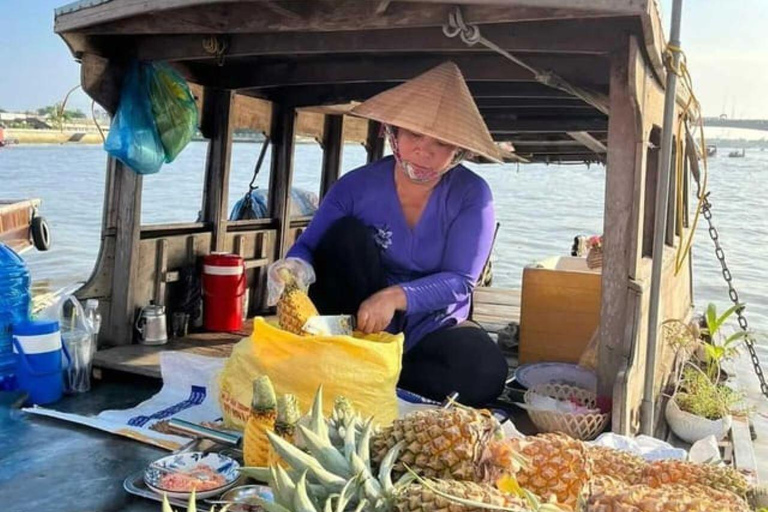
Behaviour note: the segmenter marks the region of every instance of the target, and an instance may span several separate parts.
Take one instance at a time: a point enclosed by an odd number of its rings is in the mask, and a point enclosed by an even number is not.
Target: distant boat
[[[734,150],[736,151],[732,151],[727,155],[731,158],[741,158],[745,157],[745,149],[740,150],[742,151]]]
[[[706,154],[708,157],[712,157],[716,156],[717,152],[717,147],[714,145],[707,145],[706,148]]]
[[[40,199],[18,200],[6,200],[0,199],[0,242],[6,244],[18,253],[24,252],[33,246],[39,250],[43,251],[48,249],[50,245],[50,234],[48,225],[44,218],[38,214],[38,208],[41,203]]]

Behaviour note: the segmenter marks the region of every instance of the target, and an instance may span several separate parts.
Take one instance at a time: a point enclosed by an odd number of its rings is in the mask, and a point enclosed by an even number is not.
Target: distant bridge
[[[768,120],[746,119],[733,119],[714,117],[705,117],[703,121],[706,127],[716,127],[739,128],[768,131]]]

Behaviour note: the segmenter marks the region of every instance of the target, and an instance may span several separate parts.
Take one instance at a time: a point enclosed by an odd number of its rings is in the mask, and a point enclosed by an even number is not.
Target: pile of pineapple
[[[546,434],[520,439],[505,439],[498,422],[488,411],[459,407],[410,413],[385,428],[376,428],[371,419],[363,420],[345,399],[336,399],[332,417],[324,419],[322,389],[318,390],[309,415],[299,418],[294,400],[284,397],[277,401],[262,379],[253,417],[245,430],[245,463],[244,474],[269,483],[275,495],[275,503],[262,503],[267,512],[338,512],[349,511],[396,512],[472,512],[491,509],[518,512],[585,511],[589,512],[702,511],[749,511],[745,498],[749,487],[744,477],[733,469],[675,461],[648,462],[634,455],[602,447],[594,447],[561,434]],[[277,409],[281,405],[294,412],[281,414]]]

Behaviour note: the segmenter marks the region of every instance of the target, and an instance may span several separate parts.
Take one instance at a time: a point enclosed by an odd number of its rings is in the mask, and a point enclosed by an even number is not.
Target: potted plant
[[[703,328],[699,330],[675,320],[664,324],[667,330],[672,329],[671,341],[678,354],[678,364],[675,372],[676,380],[675,389],[667,404],[665,415],[669,426],[676,435],[687,442],[693,443],[712,434],[719,440],[727,434],[732,422],[732,414],[743,409],[743,395],[727,385],[723,376],[722,364],[737,354],[737,345],[748,333],[741,331],[727,337],[722,336],[721,331],[727,319],[743,305],[734,306],[719,316],[714,304],[709,304],[703,320]]]

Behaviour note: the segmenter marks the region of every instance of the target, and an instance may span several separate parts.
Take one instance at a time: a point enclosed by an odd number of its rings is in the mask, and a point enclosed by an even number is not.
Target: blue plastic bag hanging
[[[109,134],[104,144],[104,148],[110,155],[124,163],[139,174],[149,174],[158,172],[165,159],[165,152],[156,126],[149,99],[147,78],[144,66],[136,62],[131,65],[126,75],[122,88],[119,106],[111,124]]]
[[[148,77],[150,103],[160,138],[165,151],[165,161],[170,164],[186,146],[197,131],[198,124],[198,113],[194,98],[185,79],[181,76],[166,63],[159,62],[148,64],[145,69]]]

